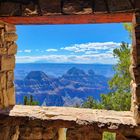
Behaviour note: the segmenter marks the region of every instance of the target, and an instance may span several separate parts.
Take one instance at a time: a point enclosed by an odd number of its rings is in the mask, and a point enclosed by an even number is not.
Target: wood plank
[[[68,15],[50,16],[45,16],[27,17],[0,17],[0,20],[2,20],[8,23],[15,24],[15,25],[19,25],[26,24],[24,25],[34,24],[32,25],[41,24],[85,24],[102,23],[116,23],[127,22],[131,22],[132,20],[133,13],[116,13],[112,14],[112,13],[105,14],[101,14],[97,13],[99,14],[82,15]]]

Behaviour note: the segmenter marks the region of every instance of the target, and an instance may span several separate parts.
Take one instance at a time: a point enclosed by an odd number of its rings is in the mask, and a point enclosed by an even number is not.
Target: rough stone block
[[[134,84],[131,84],[131,91],[133,99],[133,101],[131,102],[135,103],[139,103],[140,105],[140,86],[136,85],[136,83],[132,83]]]
[[[138,47],[140,44],[140,29],[138,32],[138,29],[137,31],[135,27],[132,31],[132,47]],[[139,48],[135,48],[136,52]],[[138,27],[140,27],[139,25]]]
[[[84,14],[88,14],[92,13],[92,7],[91,6],[92,4],[90,0],[85,0],[87,1],[83,0],[65,0],[64,3],[63,12],[66,14],[79,14],[77,13]]]
[[[134,98],[134,93],[131,93],[131,106],[130,110],[133,112],[134,111],[135,103],[136,102]],[[132,92],[132,89],[131,90]]]
[[[11,140],[18,140],[19,138],[19,134],[20,134],[19,130],[19,126],[15,126],[14,128],[14,132],[12,132]]]
[[[6,73],[2,72],[0,74],[0,89],[6,89]]]
[[[138,33],[136,34],[137,36],[135,37],[139,37],[140,35],[139,36],[140,30],[140,25],[138,24],[134,26],[135,33]]]
[[[7,89],[7,93],[9,105],[11,106],[15,105],[15,90],[14,86],[12,87]]]
[[[1,86],[0,89],[0,109],[3,108],[3,96]]]
[[[131,63],[135,66],[136,66],[140,65],[140,48],[139,50],[140,46],[140,45],[139,45],[134,46],[133,44],[131,51]]]
[[[132,78],[136,84],[140,84],[140,67],[136,67],[132,65],[131,65],[129,69],[130,73]]]
[[[58,131],[55,129],[45,129],[43,133],[43,139],[46,140],[52,139],[56,136]]]
[[[3,44],[1,40],[0,41],[0,48],[4,47],[3,46]]]
[[[5,41],[9,41],[8,42],[12,41],[16,41],[18,38],[17,34],[15,33],[5,33],[4,36]]]
[[[9,105],[8,99],[7,92],[4,88],[2,91],[3,99],[3,105],[4,107],[8,107]]]
[[[52,14],[56,13],[59,14],[57,13],[61,13],[61,2],[57,0],[52,0],[50,4],[50,0],[39,0],[41,10],[43,15],[48,15],[54,13]]]
[[[5,24],[6,23],[0,20],[0,28],[1,30],[3,28],[4,30]]]
[[[42,128],[40,127],[35,127],[32,129],[31,138],[31,139],[40,140],[41,140],[43,136],[42,135]]]
[[[140,12],[138,12],[133,15],[132,23],[135,25],[139,24],[140,22]]]
[[[14,72],[12,71],[8,71],[7,74],[7,88],[10,88],[15,85],[13,83],[14,79]]]
[[[0,29],[0,40],[3,44],[4,40],[4,29]]]
[[[9,2],[11,1],[7,2],[1,3],[0,8],[0,15],[3,16],[10,16],[8,15],[13,16],[19,16],[21,14],[20,9],[20,4],[19,3]]]
[[[3,47],[0,47],[0,55],[4,55],[7,54],[7,48]]]
[[[1,61],[0,66],[0,70],[3,71],[13,70],[15,67],[15,56],[11,55],[13,56],[2,56],[0,59],[1,59],[0,63]]]
[[[133,114],[134,112],[134,118],[137,124],[140,124],[140,108],[139,110],[140,107],[137,105],[135,105],[135,106]]]
[[[31,127],[27,126],[24,126],[20,128],[20,134],[19,139],[24,140],[31,140],[31,131],[32,133]]]
[[[3,35],[4,37],[4,29],[0,29],[0,36],[2,36]]]
[[[31,16],[29,15],[33,16],[38,15],[38,10],[37,6],[33,3],[29,3],[25,5],[22,5],[22,15],[25,16]]]
[[[16,26],[11,24],[6,24],[5,27],[5,31],[8,32],[16,32]]]
[[[140,45],[140,30],[139,31],[135,29],[135,33],[132,35],[134,36],[133,39],[133,44],[132,42],[133,46],[135,46]],[[140,26],[138,27],[140,28]]]
[[[140,138],[140,129],[138,128],[137,127],[134,131],[134,132],[136,135],[136,136]]]
[[[10,132],[10,126],[7,125],[9,124],[4,124],[0,125],[0,131],[1,129],[0,134],[0,139],[3,140],[8,140],[9,139],[10,140],[10,136],[9,138]]]
[[[5,47],[6,49],[7,43],[3,41],[4,42],[0,41],[0,45],[1,49],[3,47]]]
[[[18,44],[14,43],[10,45],[9,44],[8,51],[8,55],[13,55],[17,53],[17,45]]]

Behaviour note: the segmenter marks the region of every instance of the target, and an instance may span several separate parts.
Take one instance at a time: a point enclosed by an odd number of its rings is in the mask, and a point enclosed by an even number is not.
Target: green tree
[[[92,96],[89,96],[85,102],[83,103],[82,107],[87,108],[96,108],[97,102],[98,101],[94,100]]]
[[[109,81],[109,83],[110,89],[116,92],[122,92],[127,93],[125,92],[130,92],[130,83],[131,79],[129,71],[130,63],[131,65],[130,58],[130,49],[129,45],[123,42],[120,47],[120,48],[113,49],[115,50],[113,51],[114,57],[118,58],[118,62],[116,66],[114,67],[115,73],[114,77]]]
[[[114,67],[115,73],[114,77],[109,81],[109,86],[111,90],[112,91],[108,94],[101,94],[101,99],[100,101],[96,101],[92,98],[90,96],[90,100],[88,99],[83,105],[83,107],[90,108],[104,109],[121,111],[122,110],[130,110],[131,104],[130,84],[131,79],[129,71],[130,63],[131,65],[130,58],[130,47],[128,43],[122,42],[122,43],[119,48],[114,49],[113,54],[114,56],[118,61],[117,65]],[[125,22],[124,27],[129,33],[131,39],[132,28],[132,25],[128,23],[126,23]],[[92,105],[91,106],[91,102],[92,100]]]
[[[75,106],[72,107],[79,108],[80,108],[81,105],[78,103],[76,103]]]
[[[28,103],[28,97],[26,96],[24,96],[24,105],[27,105]]]
[[[24,96],[24,105],[39,105],[39,102],[34,100],[32,95],[31,94],[29,98],[26,96]]]
[[[34,96],[30,95],[30,103],[34,102],[33,101],[33,97]]]
[[[118,60],[118,62],[116,66],[114,66],[115,74],[113,78],[109,81],[109,85],[111,92],[108,94],[102,94],[100,95],[101,97],[100,101],[97,101],[95,100],[91,97],[89,97],[85,103],[84,103],[82,107],[88,108],[114,110],[121,111],[121,110],[125,111],[130,110],[131,102],[130,86],[130,82],[131,80],[129,71],[130,61],[130,48],[128,44],[123,42],[122,43],[120,46],[120,48],[114,49],[113,53],[114,55]]]
[[[104,131],[102,140],[116,140],[116,133],[106,132],[105,133]]]
[[[125,29],[128,31],[130,38],[132,38],[132,24],[130,23],[125,23],[123,24]]]

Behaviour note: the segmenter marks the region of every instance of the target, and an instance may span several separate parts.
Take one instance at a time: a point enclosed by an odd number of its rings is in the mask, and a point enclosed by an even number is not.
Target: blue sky
[[[112,53],[113,49],[119,47],[121,42],[124,41],[130,43],[130,41],[128,33],[124,28],[122,24],[87,24],[85,25],[50,25],[22,26],[17,26],[18,41],[17,42],[18,46],[17,63],[34,63],[38,62],[61,63],[91,63],[89,64],[95,63],[114,64],[117,60],[114,59]]]

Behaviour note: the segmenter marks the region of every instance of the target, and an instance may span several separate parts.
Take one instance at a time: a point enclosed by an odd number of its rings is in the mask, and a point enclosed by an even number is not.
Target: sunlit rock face
[[[28,96],[33,95],[35,100],[39,101],[40,106],[41,105],[48,106],[74,106],[77,104],[81,105],[84,100],[89,96],[93,96],[95,99],[99,99],[100,93],[106,93],[110,90],[108,90],[108,85],[107,83],[109,79],[105,77],[100,75],[96,75],[93,70],[89,70],[87,73],[82,70],[75,67],[69,69],[66,73],[61,76],[56,78],[54,77],[49,76],[45,73],[41,71],[32,71],[22,80],[15,80],[16,91],[17,103],[23,103],[23,100],[24,96]]]

